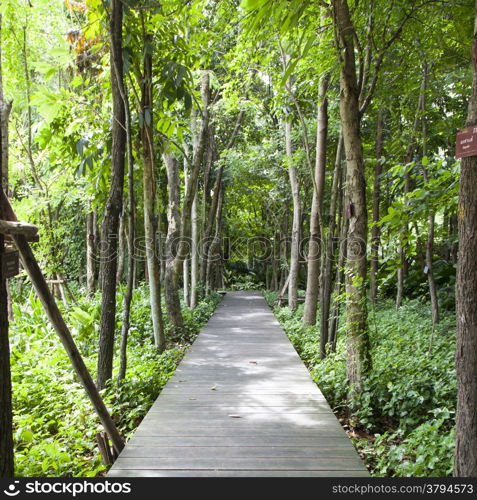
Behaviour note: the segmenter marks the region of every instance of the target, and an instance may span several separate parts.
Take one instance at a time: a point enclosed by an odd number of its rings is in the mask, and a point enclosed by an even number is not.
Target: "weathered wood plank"
[[[224,427],[223,426],[212,428],[208,426],[184,428],[180,426],[172,427],[148,425],[141,424],[134,435],[139,436],[177,436],[181,437],[188,436],[204,436],[227,437],[231,435],[237,436],[250,437],[256,436],[260,437],[271,436],[298,437],[306,438],[310,440],[314,440],[318,443],[319,439],[325,436],[332,436],[341,437],[345,435],[344,431],[340,427],[339,425],[331,427],[324,425],[320,428],[312,428],[294,429],[290,430],[287,426],[274,426],[272,429],[265,426],[257,426],[244,428],[230,427],[232,426]]]
[[[348,447],[323,447],[319,446],[311,447],[296,447],[291,446],[285,447],[267,446],[269,447],[244,447],[240,446],[230,447],[165,447],[134,445],[129,444],[127,448],[121,455],[122,458],[165,458],[170,459],[174,458],[195,459],[212,459],[218,456],[222,458],[335,458],[351,458],[355,457],[355,451]]]
[[[207,457],[199,458],[124,458],[121,456],[115,461],[115,467],[123,469],[167,469],[220,470],[332,470],[362,470],[363,466],[357,454],[351,458],[314,458],[310,457],[302,458],[295,458],[291,457],[283,458],[272,457],[262,458],[231,458],[217,457],[211,458]]]
[[[277,471],[263,470],[222,470],[218,471],[214,470],[178,470],[138,469],[134,470],[113,468],[107,476],[114,477],[365,477],[369,476],[368,472],[364,470],[359,471],[339,470],[319,470],[314,471],[282,470]]]
[[[210,436],[143,436],[135,435],[128,441],[128,445],[137,446],[178,447],[192,447],[196,446],[201,447],[264,447],[268,446],[275,447],[335,447],[333,448],[345,447],[351,450],[349,440],[344,433],[339,436],[321,436],[319,440],[315,443],[306,437],[266,436],[255,436],[251,437],[241,436],[228,436],[224,437]]]

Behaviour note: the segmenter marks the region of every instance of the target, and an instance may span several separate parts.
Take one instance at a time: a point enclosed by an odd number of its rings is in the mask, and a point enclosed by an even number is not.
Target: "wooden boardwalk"
[[[169,477],[306,476],[368,476],[365,467],[332,411],[261,295],[253,292],[229,292],[197,339],[117,460],[108,475],[112,477],[151,476]]]

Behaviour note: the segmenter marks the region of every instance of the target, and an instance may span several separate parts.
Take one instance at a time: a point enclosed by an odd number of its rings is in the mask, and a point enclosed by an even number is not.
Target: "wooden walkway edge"
[[[369,476],[355,449],[260,293],[252,292],[228,292],[207,325],[202,331],[109,472],[108,477],[270,477]]]

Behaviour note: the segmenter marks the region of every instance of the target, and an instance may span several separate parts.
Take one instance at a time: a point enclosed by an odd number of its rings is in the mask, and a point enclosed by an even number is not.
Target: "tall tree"
[[[319,87],[317,126],[316,153],[315,176],[312,203],[310,215],[310,229],[309,246],[307,264],[307,281],[305,301],[303,320],[305,324],[312,325],[316,323],[317,307],[319,289],[321,254],[321,241],[323,234],[322,208],[323,202],[326,166],[326,155],[328,128],[328,99],[327,97],[328,75],[321,76]]]
[[[198,134],[197,145],[191,162],[188,182],[179,216],[180,218],[178,231],[179,235],[177,242],[177,246],[173,253],[167,255],[168,262],[166,263],[165,280],[165,297],[168,310],[168,315],[174,328],[180,329],[183,325],[182,312],[180,307],[179,290],[179,282],[184,260],[189,256],[190,245],[192,208],[193,202],[198,190],[198,182],[202,158],[204,153],[209,122],[210,76],[208,71],[203,71],[201,81],[202,113],[202,118],[200,130]],[[170,163],[171,168],[170,173],[175,176],[173,163]],[[171,198],[175,204],[176,197]]]
[[[299,248],[300,226],[300,208],[299,187],[296,167],[293,158],[292,133],[292,128],[291,117],[288,116],[284,124],[286,157],[293,205],[293,216],[291,238],[291,246],[290,265],[288,287],[288,305],[291,310],[295,310],[298,305],[298,291],[299,269]]]
[[[156,196],[157,190],[156,165],[153,130],[153,85],[152,62],[153,39],[151,34],[147,33],[143,30],[143,69],[139,84],[141,88],[141,106],[142,124],[140,132],[143,162],[144,166],[143,171],[144,230],[146,247],[146,258],[154,340],[157,347],[161,352],[165,347],[165,339],[161,300],[161,277],[159,255],[158,230],[158,216],[156,212]]]
[[[477,315],[477,189],[477,156],[462,158],[459,198],[459,251],[457,269],[456,296],[457,332],[456,362],[458,391],[456,419],[456,442],[454,475],[461,477],[477,477]],[[472,89],[468,107],[467,126],[472,127],[477,126],[477,3],[476,1],[472,51]]]
[[[123,307],[121,331],[120,358],[120,364],[118,377],[120,380],[125,379],[127,363],[127,348],[130,325],[130,315],[134,289],[136,271],[136,267],[134,245],[136,230],[136,205],[134,181],[134,163],[132,143],[131,121],[129,101],[127,92],[126,91],[124,104],[126,113],[127,159],[128,196],[127,201],[127,217],[128,221],[127,240],[127,250],[128,254],[127,263],[127,277],[126,288],[123,299]]]
[[[126,116],[124,102],[125,90],[123,76],[123,50],[122,37],[123,15],[123,4],[121,0],[112,0],[110,5],[109,22],[110,43],[111,85],[113,106],[110,189],[101,229],[101,266],[102,298],[101,323],[98,358],[97,383],[99,389],[103,388],[112,375],[114,341],[116,321],[116,286],[118,233],[119,227],[119,217],[121,212],[124,181],[126,138]]]
[[[369,335],[368,331],[366,293],[367,265],[366,253],[367,237],[367,213],[362,142],[360,131],[360,107],[359,102],[360,92],[356,70],[355,49],[356,33],[351,18],[347,0],[334,0],[332,4],[333,10],[333,20],[337,34],[337,41],[340,52],[341,65],[340,80],[340,114],[347,164],[345,208],[349,223],[347,235],[347,271],[346,275],[348,348],[347,365],[347,375],[352,392],[360,393],[362,387],[363,375],[370,369]]]
[[[379,263],[379,257],[380,229],[379,225],[380,215],[381,191],[381,179],[383,167],[383,146],[384,124],[383,112],[380,108],[378,112],[376,130],[376,144],[375,148],[376,154],[374,177],[372,220],[373,224],[371,231],[371,256],[370,279],[370,297],[373,303],[377,301],[377,278]]]

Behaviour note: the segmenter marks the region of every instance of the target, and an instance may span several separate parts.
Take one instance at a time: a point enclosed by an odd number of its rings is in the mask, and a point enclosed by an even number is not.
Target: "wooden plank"
[[[247,437],[260,436],[258,437],[273,436],[294,437],[312,439],[318,439],[324,436],[335,436],[340,437],[345,435],[344,431],[339,424],[331,428],[327,425],[313,428],[291,429],[287,425],[268,427],[266,425],[258,426],[249,426],[246,428],[238,428],[235,426],[223,426],[212,428],[209,426],[203,427],[197,427],[169,426],[149,425],[144,422],[138,428],[135,434],[137,436],[178,436],[182,437],[187,436],[204,436],[227,437],[231,435]]]
[[[296,352],[261,296],[257,293],[235,292],[227,294],[208,324],[203,330],[128,443],[109,473],[113,477],[271,477],[366,476],[367,472],[356,451]]]
[[[243,447],[239,446],[231,447],[213,447],[209,446],[205,447],[164,447],[135,445],[129,444],[121,455],[122,458],[163,458],[170,459],[174,458],[195,459],[211,459],[218,456],[222,458],[338,458],[355,458],[355,451],[348,447],[322,447],[318,446],[312,447],[303,446],[295,447],[291,446],[283,447],[270,446],[264,447]]]
[[[116,468],[133,470],[138,469],[171,469],[175,470],[180,469],[207,470],[242,470],[246,469],[259,470],[362,470],[363,466],[357,454],[351,458],[295,458],[291,457],[283,458],[270,457],[264,458],[226,458],[222,457],[208,458],[126,458],[120,456],[115,463]]]
[[[349,440],[343,432],[340,436],[332,436],[326,435],[314,440],[304,437],[270,436],[255,436],[251,437],[243,436],[228,436],[224,437],[210,436],[145,436],[135,435],[129,440],[127,445],[138,446],[175,447],[191,447],[195,446],[202,447],[206,446],[219,447],[264,447],[268,446],[275,447],[332,447],[337,448],[344,447],[351,449]]]
[[[267,470],[222,470],[218,471],[214,470],[174,470],[170,469],[166,470],[150,469],[119,469],[115,467],[108,473],[108,477],[369,477],[368,471],[331,470],[310,471],[286,470],[273,471]]]
[[[320,413],[294,414],[253,413],[229,414],[225,412],[221,415],[211,415],[188,412],[166,413],[157,412],[149,413],[143,420],[143,425],[159,425],[168,427],[186,425],[196,426],[205,425],[228,427],[232,429],[240,429],[252,426],[266,425],[275,428],[291,428],[299,430],[305,428],[319,428],[325,425],[336,426],[340,426],[334,415]]]
[[[254,406],[225,406],[215,405],[211,406],[203,405],[188,405],[184,406],[158,405],[154,404],[150,409],[150,413],[160,413],[170,415],[178,415],[183,414],[186,409],[192,407],[194,414],[200,417],[214,416],[218,417],[221,415],[234,414],[247,415],[251,414],[256,415],[278,415],[309,414],[314,415],[322,413],[329,414],[329,408],[325,404],[305,407],[285,407],[276,406],[272,407]]]

